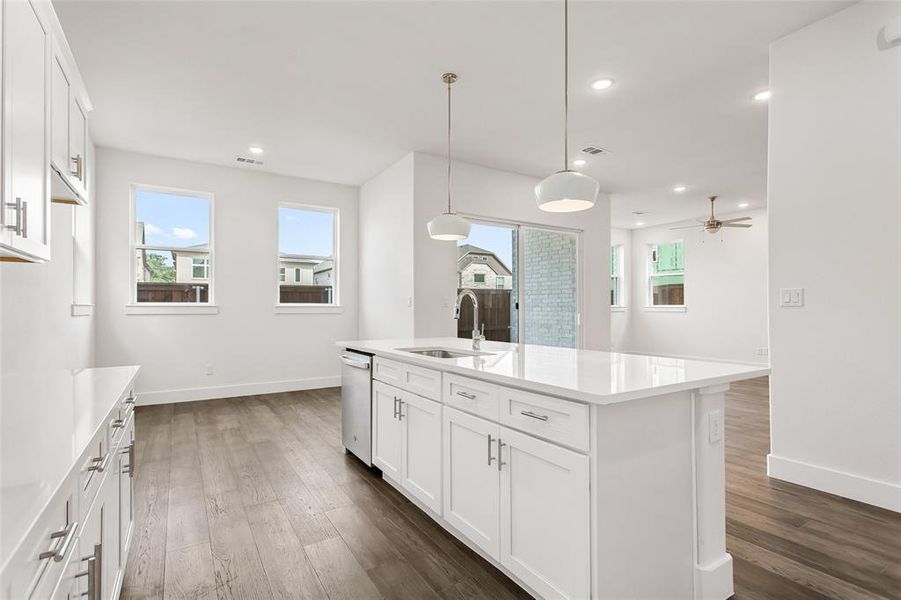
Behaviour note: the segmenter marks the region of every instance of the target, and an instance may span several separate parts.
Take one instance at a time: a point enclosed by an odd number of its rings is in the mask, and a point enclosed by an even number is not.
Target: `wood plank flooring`
[[[349,599],[500,599],[529,597],[515,584],[443,530],[397,492],[344,453],[340,440],[339,389],[310,391],[138,408],[136,428],[136,529],[122,592],[122,598]],[[766,478],[764,461],[769,445],[767,383],[764,379],[737,384],[727,397],[727,545],[735,560],[736,599],[901,598],[901,517],[890,512]]]

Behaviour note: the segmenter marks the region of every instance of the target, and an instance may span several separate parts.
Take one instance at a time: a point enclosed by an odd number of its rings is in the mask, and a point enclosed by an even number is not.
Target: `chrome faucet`
[[[479,309],[477,297],[471,289],[466,288],[461,290],[458,295],[455,304],[454,320],[459,320],[461,311],[461,305],[464,298],[469,296],[473,305],[473,318],[472,341],[472,349],[478,352],[481,348],[481,342],[485,340],[484,331],[484,323],[480,332],[479,327]]]

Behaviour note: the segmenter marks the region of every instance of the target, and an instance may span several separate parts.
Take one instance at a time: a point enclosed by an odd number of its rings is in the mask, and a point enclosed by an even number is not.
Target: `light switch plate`
[[[722,439],[722,433],[723,425],[722,412],[719,410],[714,410],[709,413],[708,418],[709,442],[711,444],[719,443]]]
[[[804,288],[780,288],[780,307],[800,307],[804,306]]]

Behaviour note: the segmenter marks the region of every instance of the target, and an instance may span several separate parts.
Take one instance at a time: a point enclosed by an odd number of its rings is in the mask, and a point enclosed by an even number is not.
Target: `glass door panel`
[[[576,347],[578,343],[578,237],[576,233],[522,227],[519,232],[522,237],[522,276],[524,312],[524,343],[568,347]]]
[[[517,246],[517,226],[473,223],[469,238],[458,242],[457,291],[467,288],[472,290],[478,297],[480,325],[484,325],[484,334],[487,340],[518,343],[518,297],[519,291],[516,262]],[[473,318],[472,303],[464,300],[457,326],[457,333],[459,338],[471,338]]]

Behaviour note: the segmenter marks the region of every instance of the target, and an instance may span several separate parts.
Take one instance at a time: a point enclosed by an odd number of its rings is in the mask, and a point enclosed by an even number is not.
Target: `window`
[[[496,279],[496,286],[495,284],[496,289],[504,289],[504,277],[502,276],[497,276]]]
[[[649,275],[648,302],[649,306],[684,306],[684,248],[682,240],[674,242],[649,246],[648,253],[649,262],[648,271]]]
[[[338,305],[338,280],[337,239],[338,213],[336,209],[289,204],[279,205],[279,285],[278,304],[283,305]],[[286,268],[292,272],[293,280],[285,281]]]
[[[192,278],[195,280],[209,280],[209,258],[200,258],[194,257],[192,260]]]
[[[485,274],[483,273],[476,273],[472,276],[474,277],[473,282],[479,284],[484,284],[485,282]]]
[[[131,298],[135,304],[212,304],[212,258],[213,254],[212,226],[212,194],[141,186],[133,186],[132,229],[133,282]]]
[[[622,245],[611,246],[610,263],[610,305],[614,307],[620,307],[625,306],[624,282],[623,271],[624,249]]]

